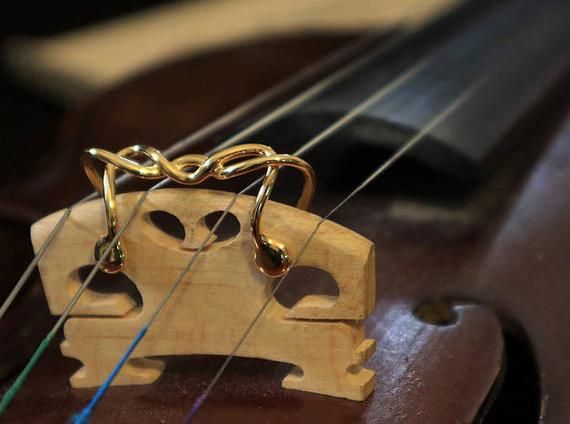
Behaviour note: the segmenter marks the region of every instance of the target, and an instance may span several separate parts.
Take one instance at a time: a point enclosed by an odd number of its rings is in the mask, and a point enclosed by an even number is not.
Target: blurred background
[[[168,2],[157,0],[152,1],[146,0],[120,0],[112,2],[73,2],[69,1],[49,2],[22,1],[5,3],[0,18],[0,41],[2,57],[0,71],[0,139],[7,150],[11,159],[16,159],[27,152],[26,147],[33,145],[47,150],[53,141],[58,123],[66,111],[76,99],[70,101],[57,95],[45,95],[50,89],[51,81],[35,76],[34,66],[42,67],[34,55],[26,52],[24,60],[28,61],[29,65],[18,65],[16,70],[12,65],[10,55],[19,55],[20,46],[38,43],[61,34],[72,34],[86,27],[112,19],[138,12],[150,6]],[[62,69],[63,75],[68,71]]]
[[[0,138],[8,150],[9,160],[15,160],[27,153],[26,146],[34,145],[34,149],[48,149],[56,136],[58,122],[70,108],[86,99],[162,64],[218,50],[233,45],[290,34],[317,33],[353,34],[370,30],[417,26],[451,5],[455,0],[379,0],[297,0],[293,1],[257,0],[209,0],[177,1],[120,0],[111,2],[36,2],[24,1],[5,3],[0,28],[1,61],[0,80]],[[231,79],[231,69],[226,76]]]

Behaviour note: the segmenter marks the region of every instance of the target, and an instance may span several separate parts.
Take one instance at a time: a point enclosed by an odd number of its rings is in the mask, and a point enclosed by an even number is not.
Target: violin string
[[[158,306],[151,315],[149,319],[142,327],[132,341],[107,378],[99,388],[87,406],[77,414],[72,417],[71,422],[75,424],[84,424],[88,423],[93,411],[108,390],[113,381],[129,358],[133,351],[144,337],[154,321],[172,296],[201,253],[239,197],[255,187],[261,182],[263,178],[259,178],[242,190],[234,195],[222,214],[194,253],[185,267],[179,274]],[[412,67],[388,84],[378,90],[355,107],[349,112],[307,142],[292,154],[299,157],[327,138],[347,125],[360,115],[409,79],[415,75],[429,63],[431,55],[418,62]]]
[[[212,135],[241,117],[253,112],[272,98],[291,89],[300,81],[306,80],[318,73],[318,70],[332,65],[367,43],[375,35],[372,33],[346,45],[315,64],[304,69],[295,75],[265,91],[208,124],[197,131],[178,141],[163,152],[166,158],[174,157],[200,141]],[[350,62],[278,107],[273,111],[232,136],[216,147],[213,151],[219,150],[234,144],[260,130],[323,92],[337,82],[348,76],[376,56],[392,48],[399,39],[395,39],[390,42],[382,44],[363,56]],[[98,192],[93,192],[67,208],[37,251],[0,307],[0,321],[31,276],[38,264],[66,223],[75,207],[98,197]],[[124,174],[118,178],[117,183],[121,184],[132,176]]]
[[[335,83],[354,72],[378,54],[391,48],[384,46],[377,51],[370,53],[358,60],[335,72],[328,77],[315,84],[305,91],[294,97],[260,120],[245,128],[210,152],[208,154],[238,142],[275,121],[324,91]],[[24,368],[10,387],[0,402],[0,417],[9,404],[21,388],[27,377],[41,356],[45,351],[61,326],[70,314],[81,295],[88,287],[98,270],[101,263],[97,262],[78,290],[78,295],[73,297],[56,323],[57,329],[52,328],[46,337],[40,344]],[[419,61],[407,71],[381,88],[374,96],[377,102],[381,97],[385,96],[421,69],[431,60],[433,55],[429,56]],[[160,188],[167,184],[169,180],[164,180],[144,192],[144,198],[133,207],[119,231],[105,250],[101,258],[107,257],[111,253],[111,248],[132,221],[134,217],[142,206],[144,200],[149,192]],[[308,147],[312,147],[316,144],[313,138],[298,151],[306,153]],[[259,179],[236,195],[239,196],[258,184],[262,180]],[[202,246],[194,255],[198,255],[211,237],[207,237]],[[361,104],[357,107],[361,113],[364,109]],[[216,224],[220,223],[225,215],[221,215]],[[339,125],[333,124],[336,130],[340,129]],[[345,126],[350,121],[343,119]],[[351,113],[352,119],[356,117],[355,113]],[[131,355],[127,353],[125,360]],[[119,371],[122,365],[118,363]]]
[[[363,190],[378,177],[385,172],[397,161],[416,145],[428,134],[451,114],[471,96],[473,92],[483,81],[483,79],[474,84],[454,100],[442,111],[428,122],[423,129],[410,139],[384,162],[342,200],[319,220],[309,235],[305,240],[298,254],[287,271],[279,280],[272,290],[269,296],[247,327],[235,346],[226,358],[202,394],[196,399],[185,418],[184,423],[189,424],[200,409],[228,366],[231,361],[236,355],[250,333],[285,281],[289,273],[297,264],[321,226],[326,221],[349,201]]]

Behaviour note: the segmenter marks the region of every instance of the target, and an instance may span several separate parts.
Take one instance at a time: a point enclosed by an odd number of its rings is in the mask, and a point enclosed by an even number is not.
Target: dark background
[[[45,37],[137,11],[169,2],[162,0],[131,0],[63,2],[40,2],[27,0],[4,2],[0,15],[0,46],[13,37],[20,35]],[[27,88],[13,79],[2,64],[0,68],[0,138],[3,149],[2,160],[17,161],[22,155],[39,154],[41,149],[48,149],[57,135],[58,123],[68,108],[27,89]],[[2,174],[0,178],[0,183],[12,180],[18,176]],[[22,173],[30,172],[30,169],[19,169]],[[28,148],[34,144],[34,152]]]

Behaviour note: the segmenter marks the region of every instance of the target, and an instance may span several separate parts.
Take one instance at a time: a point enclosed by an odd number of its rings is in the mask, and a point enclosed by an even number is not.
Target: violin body
[[[532,110],[537,122],[523,133],[512,131],[503,135],[517,144],[489,176],[473,185],[456,184],[409,160],[395,165],[394,171],[357,196],[332,219],[375,243],[376,307],[364,324],[366,337],[376,339],[377,350],[364,365],[376,373],[375,390],[363,403],[282,388],[281,381],[291,373],[292,365],[263,359],[235,358],[195,421],[202,423],[272,422],[383,423],[527,422],[566,423],[570,416],[570,316],[567,303],[570,293],[567,275],[570,229],[565,223],[570,213],[570,121],[566,99],[567,83],[563,80],[548,96],[547,106]],[[149,72],[96,97],[69,114],[63,122],[53,157],[58,157],[58,165],[21,184],[3,187],[5,230],[11,241],[5,249],[20,252],[19,259],[31,257],[31,248],[22,229],[38,217],[67,206],[90,191],[76,160],[85,147],[96,146],[115,151],[136,141],[163,148],[353,39],[331,35],[271,41],[175,62]],[[174,356],[171,351],[149,351],[154,368],[160,360],[163,375],[151,384],[112,387],[93,416],[93,422],[180,422],[225,358],[211,355]],[[1,420],[7,422],[55,423],[64,421],[91,399],[95,389],[71,387],[68,380],[82,365],[62,355],[56,343],[41,361]],[[12,340],[2,347],[6,382],[38,343],[51,319],[38,277],[1,324],[2,340]],[[192,146],[192,152],[204,152],[287,97],[309,85],[311,77],[224,126]],[[289,310],[306,295],[334,292],[334,284],[321,275],[317,276],[298,271],[276,299]],[[326,175],[312,210],[321,216],[346,193]],[[424,194],[436,192],[438,203],[426,202]],[[14,216],[26,216],[15,226]],[[318,162],[318,152],[311,158]]]

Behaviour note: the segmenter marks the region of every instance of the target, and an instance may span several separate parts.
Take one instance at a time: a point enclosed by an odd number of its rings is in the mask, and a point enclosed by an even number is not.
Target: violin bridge
[[[266,359],[296,365],[283,382],[282,387],[362,401],[373,391],[376,373],[362,366],[375,351],[375,341],[365,337],[364,321],[373,311],[375,304],[374,246],[369,240],[333,222],[325,221],[296,264],[319,269],[328,273],[338,285],[338,296],[333,302],[329,296],[309,295],[289,309],[273,298],[238,351],[237,356]],[[234,193],[199,189],[178,188],[151,191],[134,220],[121,237],[128,259],[120,272],[130,280],[142,303],[128,293],[88,288],[79,300],[64,328],[63,355],[78,359],[84,366],[69,379],[73,387],[93,387],[102,383],[197,249],[198,243],[209,231],[206,215],[226,209]],[[227,237],[219,237],[207,245],[114,382],[117,385],[153,383],[160,375],[165,363],[149,358],[158,356],[203,354],[228,355],[271,294],[273,278],[260,271],[254,260],[254,245],[249,217],[256,198],[244,195],[239,197],[230,212],[237,220],[239,228]],[[93,244],[106,230],[104,206],[100,199],[77,205],[70,218],[38,265],[51,314],[60,315],[81,284],[80,268],[95,264]],[[293,261],[320,218],[310,213],[269,200],[264,210],[263,229],[284,242]],[[35,249],[39,248],[63,212],[59,211],[39,221],[32,226],[32,241]],[[158,210],[174,216],[185,230],[176,235],[157,225],[152,217]],[[117,209],[130,212],[141,193],[128,193],[117,196]]]

